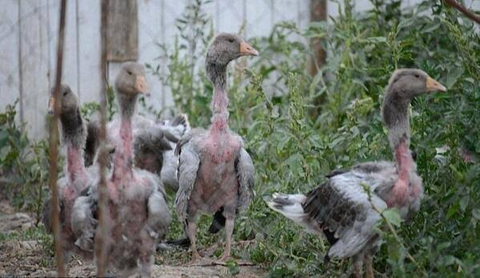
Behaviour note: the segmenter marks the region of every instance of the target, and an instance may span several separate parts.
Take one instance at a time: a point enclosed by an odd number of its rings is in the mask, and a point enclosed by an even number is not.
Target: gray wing
[[[162,183],[170,188],[176,192],[178,189],[178,179],[177,175],[178,163],[178,157],[176,156],[175,155],[173,151],[166,151],[163,155],[163,163],[160,175]]]
[[[171,216],[169,211],[168,206],[163,193],[156,189],[151,194],[148,199],[148,213],[147,224],[146,228],[150,236],[154,238],[158,238],[163,239],[168,231],[169,226],[171,222]]]
[[[188,202],[192,191],[196,181],[197,175],[198,170],[200,165],[200,158],[198,153],[191,142],[181,144],[177,145],[177,149],[180,154],[179,163],[178,175],[179,187],[177,193],[175,202],[176,208],[177,213],[181,221],[185,221],[187,216],[187,212]],[[181,149],[180,152],[179,145]]]
[[[47,233],[52,234],[53,234],[53,222],[51,217],[52,215],[51,211],[52,209],[52,200],[51,196],[46,200],[44,201],[42,211],[42,219],[41,217],[42,223],[43,223]],[[58,207],[60,215],[60,223],[64,223],[64,219],[65,215],[63,207],[63,203],[60,199],[59,202],[59,207]]]
[[[75,243],[81,250],[92,252],[94,245],[94,240],[95,232],[97,227],[98,221],[95,216],[97,211],[97,201],[95,197],[90,193],[86,196],[81,196],[76,199],[72,212],[71,218],[72,224],[72,229],[77,239]]]
[[[90,121],[87,125],[87,134],[85,146],[84,151],[84,163],[86,167],[90,166],[94,163],[94,159],[96,155],[99,145],[100,127],[98,122],[93,120],[94,121]]]
[[[386,203],[374,193],[374,190],[383,180],[372,179],[368,173],[352,171],[349,171],[344,173],[335,175],[331,179],[307,194],[307,198],[303,206],[305,212],[310,220],[318,225],[318,229],[323,231],[332,245],[329,251],[329,256],[343,258],[347,258],[352,256],[363,250],[370,241],[376,237],[374,229],[375,225],[380,221],[381,217],[377,211],[371,207],[372,205],[381,211],[387,208]],[[366,190],[370,190],[371,199],[370,201]],[[365,190],[363,184],[371,186]]]
[[[178,155],[183,151],[182,148],[183,146],[191,141],[191,139],[195,137],[200,136],[206,132],[204,129],[200,128],[196,128],[192,129],[184,135],[176,145],[175,154]]]
[[[241,212],[247,209],[252,200],[254,196],[254,184],[255,170],[252,159],[246,150],[242,148],[237,159],[236,163],[236,167],[237,175],[239,183],[239,190],[238,211]]]
[[[50,195],[44,202],[42,208],[42,215],[41,220],[44,225],[46,230],[48,234],[53,234],[53,219],[51,218],[52,214],[51,209],[52,211],[52,198]],[[59,194],[58,201],[59,216],[60,224],[65,223],[65,213],[63,191],[67,184],[67,178],[63,177],[58,180],[57,185],[58,190]]]
[[[185,134],[190,130],[190,124],[189,124],[187,115],[183,114],[181,114],[168,121],[161,125],[161,127],[165,134],[168,140],[174,143],[177,143],[183,136]]]

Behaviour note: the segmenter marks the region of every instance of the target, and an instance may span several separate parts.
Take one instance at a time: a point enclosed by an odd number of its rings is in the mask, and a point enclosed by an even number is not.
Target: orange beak
[[[254,49],[254,48],[247,43],[245,42],[241,42],[240,45],[240,54],[243,56],[249,55],[253,56],[257,56],[259,55],[258,51]]]
[[[427,76],[426,85],[427,92],[441,91],[444,92],[447,90],[445,86],[442,85],[442,84],[435,80],[430,77]]]
[[[144,94],[148,96],[149,94],[149,89],[146,80],[144,76],[138,76],[136,77],[135,88],[138,93]]]
[[[54,115],[55,105],[55,99],[53,95],[49,98],[48,105],[48,114],[52,115],[53,113]]]

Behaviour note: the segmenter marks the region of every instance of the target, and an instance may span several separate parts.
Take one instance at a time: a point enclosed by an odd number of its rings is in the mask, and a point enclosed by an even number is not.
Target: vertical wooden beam
[[[107,28],[109,13],[109,0],[102,0],[101,5],[101,23],[100,27],[101,41],[101,62],[102,84],[102,90],[100,90],[101,110],[100,149],[99,147],[100,155],[99,165],[100,169],[100,181],[98,190],[99,194],[99,224],[95,241],[95,251],[97,267],[97,277],[104,277],[106,270],[106,247],[105,243],[107,238],[108,225],[106,215],[107,217],[106,200],[107,196],[106,189],[106,157],[107,159],[105,144],[106,146],[106,128],[107,114],[106,116],[107,99],[106,95],[108,91],[107,52],[109,40],[108,39]]]
[[[60,102],[55,100],[54,106],[54,114],[50,129],[50,160],[49,183],[52,192],[51,205],[51,217],[53,225],[53,230],[55,242],[55,252],[57,268],[57,277],[66,277],[64,262],[64,257],[60,231],[59,211],[57,179],[58,179],[58,122],[60,110]],[[60,95],[63,61],[63,55],[65,31],[66,5],[66,0],[62,0],[60,7],[60,16],[59,31],[57,45],[56,77],[55,81],[54,98],[58,100]]]
[[[326,51],[322,48],[321,43],[321,39],[317,38],[313,38],[311,42],[313,53],[313,57],[310,64],[310,73],[312,76],[316,75],[319,68],[325,63],[326,59]],[[311,0],[310,19],[311,22],[326,21],[327,19],[327,0]]]
[[[110,42],[107,47],[107,57],[108,61],[113,62],[136,61],[138,60],[138,9],[137,0],[124,0],[120,1],[108,1],[108,8],[109,12],[107,28],[107,35]]]

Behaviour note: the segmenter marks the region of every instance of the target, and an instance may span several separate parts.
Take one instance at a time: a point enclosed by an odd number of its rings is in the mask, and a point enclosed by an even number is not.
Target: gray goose
[[[190,130],[190,127],[187,116],[182,114],[175,117],[170,120],[157,123],[147,118],[139,116],[135,116],[132,120],[133,125],[132,128],[134,136],[134,159],[135,167],[149,171],[158,175],[164,185],[175,191],[178,189],[178,182],[176,174],[176,169],[178,166],[178,159],[174,156],[173,151],[177,143],[184,134]],[[99,141],[99,133],[100,127],[98,122],[94,120],[87,124],[87,138],[85,150],[85,165],[90,167],[96,160]],[[107,128],[109,136],[108,140],[110,144],[109,166],[110,168],[115,149],[113,146],[118,143],[118,139],[115,135],[119,132],[121,119],[117,118],[107,124]]]
[[[186,232],[191,242],[192,256],[192,263],[200,258],[196,245],[196,224],[199,213],[212,214],[221,211],[225,219],[226,239],[226,245],[221,261],[225,261],[230,257],[231,245],[231,238],[233,233],[235,216],[247,208],[253,196],[254,167],[250,156],[244,148],[242,138],[236,134],[230,131],[228,124],[228,97],[226,89],[226,72],[228,64],[233,60],[245,55],[258,55],[258,52],[236,35],[223,33],[216,36],[208,51],[206,59],[206,72],[214,87],[212,106],[212,123],[208,130],[194,129],[184,136],[177,146],[176,151],[179,156],[179,168],[178,172],[179,188],[175,201],[177,214],[186,226]]]
[[[116,78],[115,84],[121,119],[120,127],[118,135],[119,144],[115,146],[115,152],[112,173],[107,182],[107,231],[108,237],[104,239],[108,268],[113,267],[120,271],[120,276],[128,276],[135,273],[146,277],[150,276],[155,248],[155,241],[165,235],[171,221],[171,217],[166,202],[162,184],[156,176],[150,172],[133,167],[133,146],[132,117],[135,112],[136,102],[139,94],[147,92],[144,67],[138,63],[130,62],[123,65]],[[96,224],[95,213],[98,200],[98,187],[93,185],[88,195],[77,199],[72,216],[75,232],[78,238],[76,244],[83,249],[92,251],[93,247],[93,236],[100,236],[95,234]]]
[[[401,69],[395,71],[391,77],[388,84],[382,110],[383,121],[389,131],[389,139],[395,160],[391,162],[382,161],[361,163],[348,170],[338,170],[329,175],[329,180],[306,194],[285,195],[276,193],[271,201],[267,202],[270,208],[282,214],[304,228],[309,232],[319,235],[325,235],[331,246],[325,258],[327,262],[330,257],[353,259],[355,277],[362,277],[363,263],[366,263],[367,277],[373,277],[372,259],[380,241],[379,235],[375,232],[374,228],[381,219],[378,211],[372,208],[372,204],[380,211],[389,208],[398,208],[403,219],[407,219],[419,210],[421,200],[423,196],[422,180],[416,172],[416,165],[409,150],[410,138],[410,129],[408,111],[408,107],[413,98],[427,92],[446,91],[445,87],[422,71],[417,69]],[[371,204],[364,185],[368,185],[371,196]]]
[[[79,101],[68,85],[62,84],[59,99],[57,100],[53,97],[53,88],[50,99],[48,111],[52,115],[56,101],[60,102],[60,107],[59,116],[63,143],[67,149],[66,158],[67,162],[65,172],[65,176],[60,178],[57,183],[59,190],[60,218],[62,246],[68,263],[69,255],[73,252],[80,255],[85,258],[92,258],[92,253],[83,251],[75,245],[76,237],[72,231],[71,215],[75,200],[79,197],[84,190],[90,186],[93,173],[87,171],[84,165],[83,158],[83,149],[85,144],[86,132],[86,127],[79,110]],[[51,200],[50,198],[45,201],[43,206],[42,217],[42,221],[48,233],[52,233],[53,230],[51,216]]]

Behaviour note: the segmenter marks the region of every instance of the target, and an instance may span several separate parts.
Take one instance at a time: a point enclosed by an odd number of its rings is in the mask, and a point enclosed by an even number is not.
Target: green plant
[[[276,24],[270,36],[250,40],[262,55],[245,72],[250,84],[234,78],[229,87],[231,128],[243,137],[255,163],[257,196],[247,213],[238,219],[235,233],[237,240],[253,240],[256,244],[234,249],[235,253],[267,266],[272,277],[322,275],[335,277],[349,269],[348,263],[335,262],[327,271],[320,263],[327,248],[322,240],[304,233],[301,229],[269,210],[262,199],[274,192],[306,192],[324,181],[324,176],[334,169],[349,167],[358,162],[392,158],[385,129],[380,118],[380,106],[383,100],[384,89],[393,70],[403,67],[416,67],[424,70],[447,86],[449,92],[417,99],[412,106],[412,148],[417,154],[418,171],[423,178],[426,195],[421,210],[411,222],[397,225],[394,214],[387,212],[384,220],[392,222],[391,228],[383,231],[385,243],[377,254],[374,267],[380,273],[395,277],[416,276],[475,276],[480,274],[480,237],[479,218],[480,166],[478,161],[480,132],[479,97],[480,87],[478,62],[480,58],[479,35],[469,20],[459,20],[458,14],[437,1],[425,1],[409,8],[402,7],[401,1],[379,1],[372,1],[373,9],[362,13],[354,12],[354,1],[345,1],[339,12],[339,16],[330,23],[311,23],[307,29],[299,30],[294,24],[287,22]],[[208,107],[211,95],[211,87],[199,66],[195,85],[201,96],[193,94],[191,88],[176,90],[177,105],[182,111],[195,116],[194,125],[206,126],[210,117]],[[310,47],[292,39],[292,34],[306,39],[321,38],[328,55],[326,63],[320,67],[317,76],[310,77],[306,69],[311,55]],[[176,80],[172,85],[179,84],[178,80],[191,80],[187,48],[177,46],[172,53],[172,62],[165,80]],[[465,162],[462,153],[468,153],[477,162]]]
[[[47,144],[43,140],[36,142],[30,142],[26,134],[22,131],[22,127],[17,125],[15,105],[19,102],[16,102],[12,105],[7,105],[4,113],[0,113],[0,171],[2,178],[1,184],[4,184],[0,190],[10,200],[15,207],[36,212],[38,220],[40,215],[44,199],[47,189],[47,174],[49,153]]]

